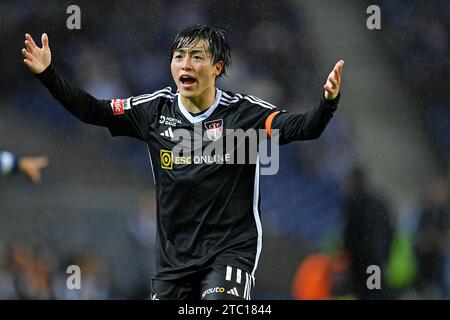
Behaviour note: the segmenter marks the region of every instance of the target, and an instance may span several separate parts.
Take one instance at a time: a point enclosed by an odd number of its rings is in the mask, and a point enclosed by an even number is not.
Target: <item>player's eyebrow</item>
[[[202,48],[203,49],[191,49],[181,48],[176,50],[175,51],[175,52],[184,53],[188,51],[192,54],[199,53],[207,54],[207,51],[206,50]]]

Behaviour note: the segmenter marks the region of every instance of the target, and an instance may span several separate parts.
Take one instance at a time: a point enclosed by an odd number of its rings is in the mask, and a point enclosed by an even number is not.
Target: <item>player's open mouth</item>
[[[182,76],[181,76],[179,80],[180,80],[180,81],[184,86],[188,86],[193,85],[196,81],[196,79],[192,77],[184,75]]]

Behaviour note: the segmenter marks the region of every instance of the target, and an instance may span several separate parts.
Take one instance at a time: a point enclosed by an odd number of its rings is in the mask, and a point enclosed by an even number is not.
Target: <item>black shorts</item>
[[[154,300],[245,300],[251,300],[251,291],[254,286],[254,279],[249,273],[239,268],[221,264],[217,264],[211,268],[188,277],[172,280],[165,280],[151,279],[151,299]]]

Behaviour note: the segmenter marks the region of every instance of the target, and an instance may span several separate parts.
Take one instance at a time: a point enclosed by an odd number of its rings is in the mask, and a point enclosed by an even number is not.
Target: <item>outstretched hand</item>
[[[339,93],[341,80],[341,77],[344,64],[344,60],[339,60],[341,61],[338,61],[329,75],[326,82],[324,86],[324,91],[325,89],[324,95],[327,100],[332,100],[336,98]]]
[[[49,42],[47,34],[43,32],[41,39],[42,44],[42,48],[38,47],[31,36],[27,33],[25,36],[25,48],[22,49],[22,54],[25,56],[23,61],[27,66],[34,74],[38,74],[42,72],[50,65],[51,61],[51,52],[49,46]]]
[[[39,156],[41,157],[21,157],[19,160],[18,166],[20,171],[21,171],[25,174],[34,182],[40,182],[41,178],[41,173],[42,169],[46,167],[48,165],[49,161],[48,157],[44,156]]]

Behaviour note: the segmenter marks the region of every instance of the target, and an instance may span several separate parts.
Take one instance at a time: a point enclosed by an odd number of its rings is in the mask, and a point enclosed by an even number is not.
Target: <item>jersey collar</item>
[[[180,111],[188,121],[192,123],[197,123],[205,120],[212,114],[219,104],[222,95],[222,91],[220,89],[216,88],[216,96],[214,101],[207,111],[198,116],[194,116],[190,114],[182,103],[180,94],[177,91],[178,99],[178,107]]]

